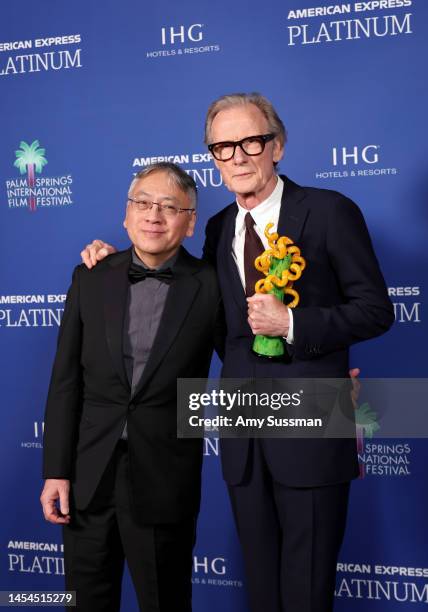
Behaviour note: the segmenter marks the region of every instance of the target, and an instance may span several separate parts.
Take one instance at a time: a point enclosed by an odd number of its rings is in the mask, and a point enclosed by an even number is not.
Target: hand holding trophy
[[[306,266],[305,260],[301,255],[300,250],[291,239],[285,236],[279,237],[277,232],[269,233],[274,223],[267,223],[264,234],[268,240],[269,248],[256,258],[254,264],[256,269],[265,274],[265,278],[260,279],[255,285],[255,292],[265,294],[271,293],[276,296],[279,300],[284,301],[284,295],[291,296],[291,301],[285,305],[292,309],[299,304],[299,294],[293,287],[294,282],[300,278]],[[256,335],[253,344],[253,350],[260,355],[268,357],[280,357],[285,353],[282,338],[260,335]]]

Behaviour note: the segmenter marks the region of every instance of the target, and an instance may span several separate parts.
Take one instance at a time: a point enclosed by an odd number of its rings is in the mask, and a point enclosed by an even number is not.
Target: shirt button
[[[129,407],[129,411],[134,411],[136,409],[136,405],[134,403],[130,403],[128,409]]]

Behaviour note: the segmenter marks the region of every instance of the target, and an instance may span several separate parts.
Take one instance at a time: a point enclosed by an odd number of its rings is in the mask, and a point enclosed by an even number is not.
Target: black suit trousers
[[[332,612],[337,559],[345,529],[349,492],[349,483],[303,488],[288,487],[274,481],[263,453],[263,439],[252,440],[244,481],[239,485],[228,487],[243,553],[251,612]]]
[[[130,495],[127,442],[120,440],[88,508],[83,510],[72,509],[72,521],[63,528],[66,589],[76,591],[77,601],[76,610],[80,612],[116,612],[120,611],[121,588],[124,564],[126,558],[138,600],[140,611],[145,612],[191,612],[191,588],[192,554],[195,538],[196,516],[178,523],[166,524],[142,524],[135,513]]]

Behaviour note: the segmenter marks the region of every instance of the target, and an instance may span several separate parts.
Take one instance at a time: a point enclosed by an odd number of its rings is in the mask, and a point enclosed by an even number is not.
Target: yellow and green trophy
[[[272,294],[283,302],[286,295],[292,298],[290,302],[286,304],[290,309],[297,306],[299,302],[299,295],[293,287],[294,282],[300,278],[306,266],[305,260],[301,255],[300,250],[291,239],[285,236],[279,237],[277,232],[269,233],[274,223],[267,223],[264,234],[268,240],[269,248],[255,259],[255,268],[259,271],[264,273],[265,277],[259,280],[255,285],[255,293]],[[281,357],[284,353],[284,347],[282,338],[256,335],[253,344],[253,349],[257,354],[268,357]]]

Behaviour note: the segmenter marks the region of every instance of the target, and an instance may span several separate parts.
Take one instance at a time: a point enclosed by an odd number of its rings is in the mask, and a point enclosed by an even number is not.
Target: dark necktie
[[[168,268],[160,270],[153,270],[147,269],[142,266],[132,263],[129,268],[128,273],[128,277],[131,284],[134,284],[144,280],[147,278],[155,278],[159,280],[168,284],[170,283],[173,277],[172,269]]]
[[[254,220],[252,217],[250,212],[248,212],[245,217],[245,225],[246,229],[245,234],[244,257],[245,283],[245,290],[247,297],[254,295],[255,291],[255,283],[259,280],[264,277],[263,273],[256,270],[254,263],[255,259],[264,252],[265,249],[261,240],[254,228]]]

